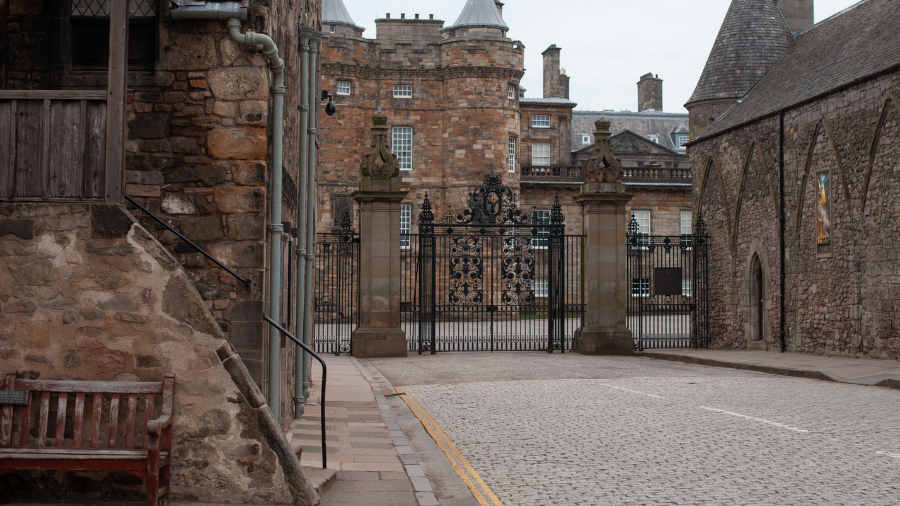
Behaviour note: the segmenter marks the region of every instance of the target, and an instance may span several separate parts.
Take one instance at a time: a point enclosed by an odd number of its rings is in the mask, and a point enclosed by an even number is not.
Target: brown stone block
[[[215,201],[220,212],[239,214],[263,212],[265,203],[265,192],[262,188],[256,187],[230,187],[216,189],[215,194]]]
[[[199,70],[211,68],[219,64],[215,44],[215,38],[211,35],[207,35],[188,33],[169,33],[169,44],[170,50],[166,52],[167,65],[170,70]]]
[[[359,327],[353,334],[351,341],[352,356],[359,358],[386,357],[407,357],[407,345],[405,332],[398,328],[385,328]]]
[[[26,348],[42,349],[49,347],[49,324],[41,322],[22,322],[15,325],[14,330],[14,337],[16,341],[16,345]]]
[[[250,159],[265,160],[267,155],[267,136],[264,128],[246,127],[248,128],[220,129],[215,129],[209,132],[208,139],[209,152],[210,156],[221,159],[235,159],[246,160]]]
[[[215,98],[221,100],[265,100],[268,96],[268,80],[264,69],[260,67],[237,67],[233,68],[221,68],[212,70],[209,74],[207,83]]]
[[[594,329],[581,328],[576,331],[576,340],[579,353],[589,355],[634,356],[634,344],[632,331],[624,327],[611,327]]]

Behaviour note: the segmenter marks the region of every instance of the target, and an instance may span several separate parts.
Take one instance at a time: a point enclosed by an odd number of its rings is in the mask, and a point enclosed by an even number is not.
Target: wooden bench
[[[16,470],[62,470],[125,471],[139,478],[146,485],[148,506],[167,505],[170,489],[171,438],[175,375],[169,375],[161,382],[40,381],[18,379],[16,373],[9,373],[3,390],[24,391],[25,405],[4,405],[0,427],[0,475]],[[56,407],[55,426],[48,434],[51,406]],[[90,414],[90,424],[84,423],[85,410]],[[128,404],[126,410],[119,410],[122,403]],[[39,411],[34,413],[35,404]]]

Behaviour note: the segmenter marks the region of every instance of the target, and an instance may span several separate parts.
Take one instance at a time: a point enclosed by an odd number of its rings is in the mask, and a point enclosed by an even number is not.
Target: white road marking
[[[898,459],[900,459],[900,454],[897,454],[885,451],[876,451],[875,453],[879,455],[883,455]]]
[[[664,397],[659,396],[645,393],[611,385],[605,384],[599,384],[602,386],[615,389],[624,391],[635,394],[653,398],[660,399],[664,399]]]
[[[717,412],[733,416],[768,424],[778,427],[801,433],[808,433],[808,430],[801,429],[776,422],[768,420],[753,417],[736,413],[708,407],[700,406],[702,408],[710,411]]]

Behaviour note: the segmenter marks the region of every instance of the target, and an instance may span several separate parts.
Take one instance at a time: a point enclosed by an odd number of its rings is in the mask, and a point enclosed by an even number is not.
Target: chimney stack
[[[569,77],[562,73],[560,66],[560,48],[553,44],[542,53],[543,57],[543,94],[544,98],[558,98],[569,99]]]
[[[797,33],[806,29],[814,24],[814,0],[778,0],[778,4],[780,9],[793,33]]]
[[[651,72],[640,78],[637,84],[638,88],[638,111],[651,110],[662,111],[663,107],[662,80],[658,78],[658,75],[654,76]]]

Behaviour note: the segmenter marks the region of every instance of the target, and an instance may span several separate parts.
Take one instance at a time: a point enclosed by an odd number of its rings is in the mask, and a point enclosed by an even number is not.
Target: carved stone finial
[[[622,183],[623,171],[620,160],[616,158],[612,150],[610,140],[611,135],[609,130],[611,122],[604,118],[595,121],[595,145],[590,159],[584,164],[583,173],[585,183]]]
[[[391,180],[399,177],[399,161],[396,155],[391,152],[390,141],[388,137],[387,117],[381,114],[379,106],[379,112],[373,117],[372,138],[369,151],[363,156],[360,166],[360,172],[363,180]]]

